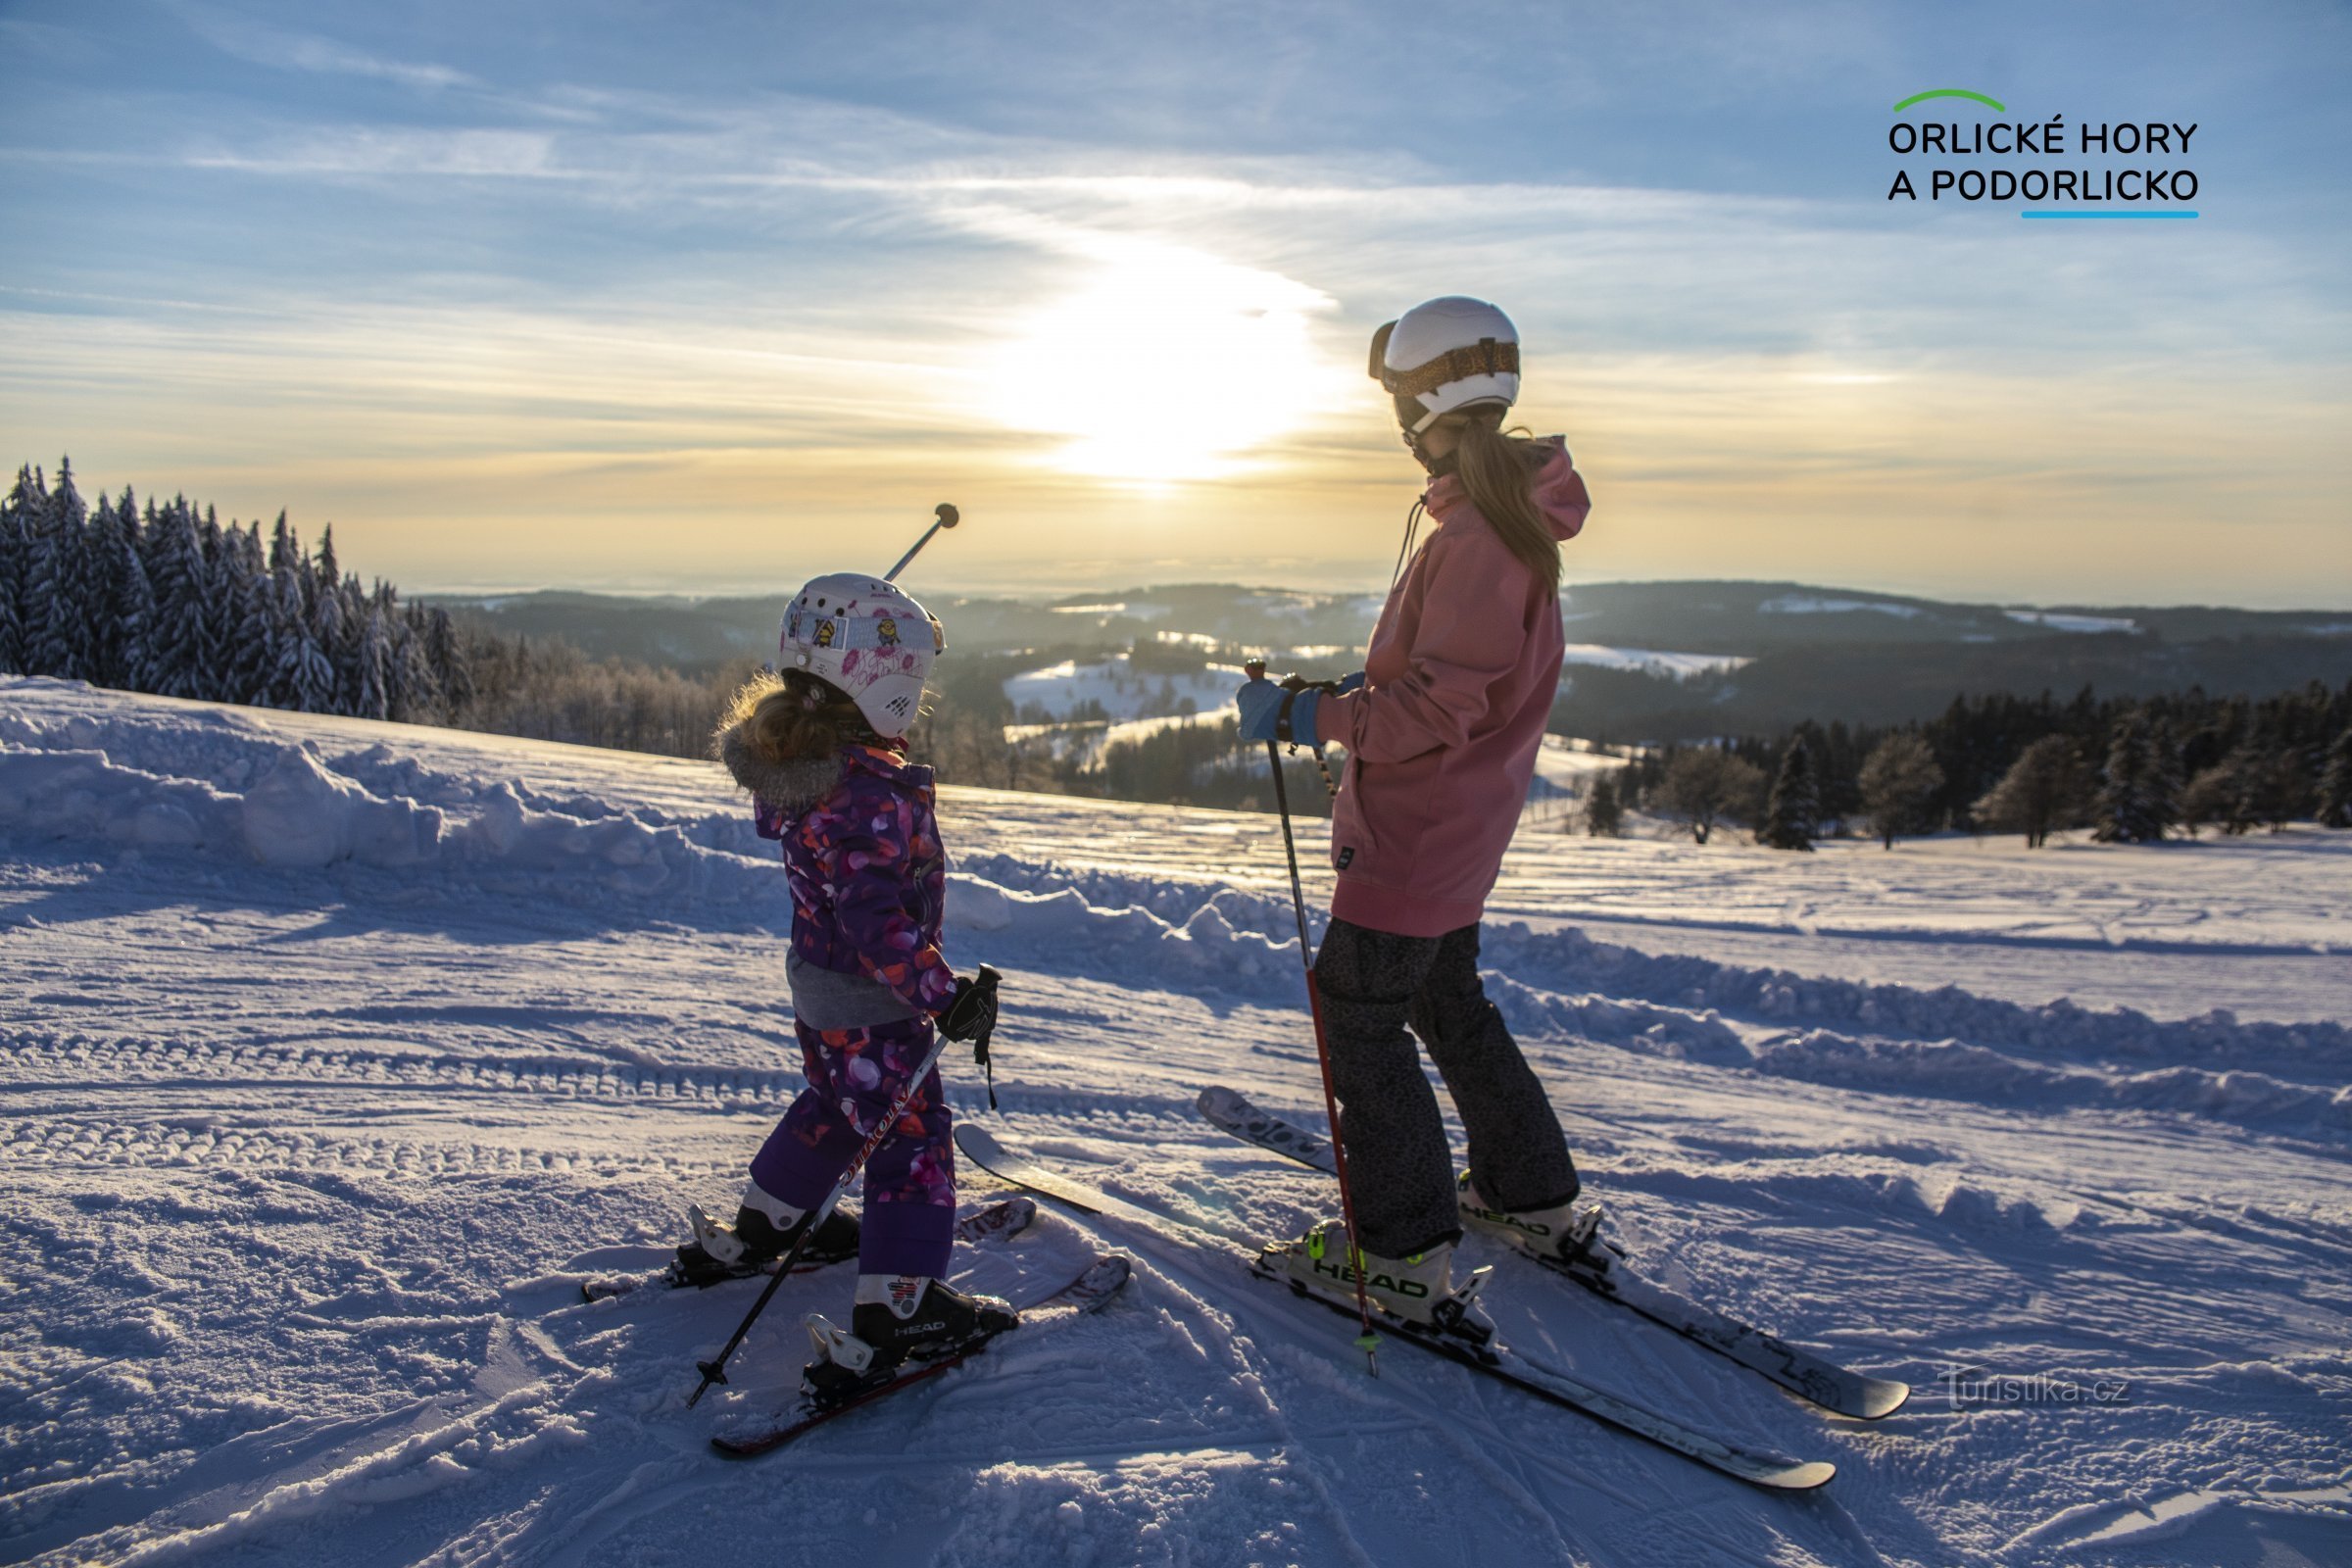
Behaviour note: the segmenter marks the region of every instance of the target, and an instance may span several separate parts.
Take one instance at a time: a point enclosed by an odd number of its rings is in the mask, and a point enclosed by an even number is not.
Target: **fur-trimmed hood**
[[[720,727],[712,737],[711,755],[725,766],[740,786],[750,792],[757,802],[789,817],[798,817],[831,794],[844,775],[845,763],[840,753],[770,763],[751,748],[746,724],[740,721]]]

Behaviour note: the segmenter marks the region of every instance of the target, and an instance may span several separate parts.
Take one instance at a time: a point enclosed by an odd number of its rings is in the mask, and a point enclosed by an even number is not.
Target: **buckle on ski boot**
[[[804,1369],[803,1391],[814,1408],[826,1409],[892,1379],[893,1368],[879,1365],[873,1347],[813,1311],[804,1319],[816,1358]]]
[[[1484,1350],[1494,1338],[1496,1328],[1478,1305],[1477,1298],[1494,1272],[1491,1264],[1476,1269],[1443,1300],[1433,1306],[1430,1321],[1438,1331],[1478,1350]]]

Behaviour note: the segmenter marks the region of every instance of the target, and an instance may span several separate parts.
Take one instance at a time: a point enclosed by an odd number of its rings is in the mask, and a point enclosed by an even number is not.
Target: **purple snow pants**
[[[869,1027],[820,1031],[797,1022],[808,1083],[756,1155],[751,1174],[761,1190],[793,1206],[810,1210],[822,1201],[933,1045],[933,1027],[928,1018]],[[950,1109],[935,1066],[925,1077],[891,1135],[878,1146],[864,1167],[859,1272],[944,1277],[952,1251],[956,1198]]]

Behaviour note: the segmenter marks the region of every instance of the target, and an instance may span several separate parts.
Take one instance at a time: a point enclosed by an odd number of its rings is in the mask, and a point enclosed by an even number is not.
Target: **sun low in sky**
[[[20,0],[0,12],[13,87],[0,101],[0,419],[11,464],[73,457],[85,487],[191,494],[230,514],[333,524],[345,560],[410,587],[768,592],[820,568],[886,559],[950,499],[970,524],[917,566],[917,587],[1054,589],[1203,578],[1344,590],[1383,583],[1418,478],[1362,366],[1372,328],[1429,295],[1475,293],[1508,309],[1525,337],[1524,423],[1566,435],[1597,500],[1570,579],[1753,575],[2027,603],[2224,602],[2351,608],[2352,251],[2336,187],[2352,128],[2352,18],[2335,8],[1678,6],[1422,6],[1103,8],[1063,1],[810,11],[725,3],[654,12],[603,0],[329,9],[278,0]],[[2193,121],[2198,218],[2171,222],[2031,222],[1984,205],[1888,202],[1890,105],[1943,87],[1996,99],[2007,122]],[[1955,122],[1995,109],[1945,97],[1901,112]]]
[[[1113,247],[1083,280],[1012,320],[1008,336],[985,359],[977,377],[977,412],[1013,427],[1064,439],[1047,459],[1069,473],[1154,488],[1238,473],[1250,454],[1264,454],[1314,416],[1333,413],[1342,392],[1309,334],[1311,315],[1336,311],[1336,302],[1292,279],[1227,263],[1198,251],[1161,244]]]

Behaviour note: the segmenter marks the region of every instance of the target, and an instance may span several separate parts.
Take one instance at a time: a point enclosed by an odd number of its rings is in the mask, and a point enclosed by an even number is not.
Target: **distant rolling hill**
[[[2218,607],[2017,607],[1957,603],[1793,582],[1674,581],[1572,585],[1562,606],[1571,644],[1586,645],[1566,673],[1554,728],[1614,740],[1661,740],[1716,734],[1776,732],[1802,718],[1886,723],[1932,716],[1962,692],[2148,694],[2202,685],[2208,692],[2264,695],[2318,680],[2334,686],[2352,679],[2352,612],[2249,611]],[[1041,662],[1126,648],[1137,639],[1177,634],[1229,651],[1269,651],[1315,674],[1350,668],[1381,604],[1379,595],[1315,595],[1219,584],[1189,583],[1042,599],[938,597],[929,603],[950,626],[951,657],[1038,651]],[[501,632],[567,641],[592,654],[697,670],[771,654],[783,596],[690,600],[553,591],[437,603]],[[1664,662],[1642,668],[1642,652],[1682,656],[1685,668],[1719,659],[1745,662],[1679,677]]]

